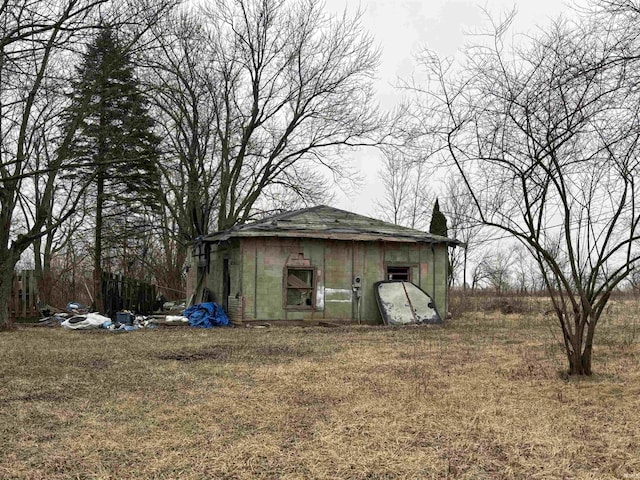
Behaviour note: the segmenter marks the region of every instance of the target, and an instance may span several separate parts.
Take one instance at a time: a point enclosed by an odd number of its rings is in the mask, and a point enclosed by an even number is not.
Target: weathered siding
[[[354,254],[351,242],[344,242],[328,240],[324,242],[324,263],[325,267],[324,278],[325,289],[324,296],[325,315],[330,318],[353,319],[353,306],[354,298],[352,287],[354,274],[353,269],[353,256]]]
[[[239,290],[243,300],[243,320],[252,320],[256,319],[256,304],[255,300],[257,292],[257,275],[258,269],[257,265],[258,249],[258,242],[254,239],[248,239],[241,241],[239,249],[241,262],[239,268],[241,272],[241,277],[242,281]]]
[[[373,287],[374,283],[384,279],[384,251],[381,243],[365,242],[363,252],[363,261],[364,267],[362,287],[362,296],[360,301],[361,317],[363,323],[380,324],[382,321],[374,294]]]
[[[226,250],[226,246],[217,245],[212,243],[210,251],[209,271],[206,277],[205,287],[212,293],[216,302],[221,302],[222,290],[222,258],[223,254]]]
[[[434,297],[440,314],[445,315],[447,306],[447,249],[444,244],[431,246],[425,244],[390,242],[367,242],[317,239],[283,239],[262,237],[235,239],[222,245],[211,245],[211,265],[206,284],[220,302],[223,289],[223,262],[226,254],[230,262],[230,297],[233,297],[236,312],[241,312],[242,320],[274,321],[281,320],[350,320],[373,324],[382,323],[373,291],[373,283],[385,279],[386,265],[410,267],[412,280]],[[314,267],[316,275],[316,308],[312,310],[285,308],[285,272],[288,261],[305,262]],[[361,296],[359,302],[352,288],[355,275],[362,278]]]
[[[448,251],[446,245],[434,245],[435,253],[435,263],[436,273],[435,277],[436,281],[436,289],[433,295],[435,300],[438,312],[444,320],[448,310]]]

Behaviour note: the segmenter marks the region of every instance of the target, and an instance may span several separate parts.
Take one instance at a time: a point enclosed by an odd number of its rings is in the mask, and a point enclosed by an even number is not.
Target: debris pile
[[[210,328],[222,326],[230,326],[230,321],[223,308],[216,303],[211,302],[194,305],[185,309],[178,315],[153,315],[149,316],[137,315],[130,311],[126,310],[116,313],[112,319],[97,312],[91,312],[89,308],[77,302],[68,302],[65,311],[48,306],[41,310],[43,318],[38,321],[40,326],[58,326],[71,330],[82,330],[103,329],[111,331],[132,331],[147,328],[154,328],[159,325],[181,325],[202,328]],[[51,312],[57,310],[56,314]]]

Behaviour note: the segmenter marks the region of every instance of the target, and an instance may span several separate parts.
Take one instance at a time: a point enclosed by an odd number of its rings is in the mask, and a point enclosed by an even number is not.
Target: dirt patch
[[[25,394],[7,398],[3,401],[8,402],[60,402],[66,400],[65,396],[59,393],[55,392],[32,392]]]
[[[274,344],[264,344],[262,345],[222,345],[194,351],[185,351],[164,353],[156,357],[162,360],[174,360],[182,362],[203,361],[211,360],[220,362],[243,361],[247,361],[276,362],[277,363],[289,361],[298,358],[302,358],[315,355],[315,353],[312,349],[301,346],[294,346]]]
[[[192,352],[184,352],[167,353],[158,355],[158,358],[162,360],[174,360],[182,362],[187,362],[207,360],[228,361],[232,355],[232,348],[225,346],[224,347],[220,346]]]

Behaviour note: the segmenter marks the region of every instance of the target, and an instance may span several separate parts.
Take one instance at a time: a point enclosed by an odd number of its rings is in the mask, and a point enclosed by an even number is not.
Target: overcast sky
[[[328,11],[340,13],[346,8],[348,12],[355,12],[359,5],[364,10],[363,23],[382,48],[382,56],[377,85],[380,104],[386,108],[393,106],[398,97],[393,87],[399,77],[408,77],[414,70],[413,54],[425,46],[435,51],[441,56],[452,56],[463,44],[466,32],[481,30],[486,21],[482,7],[496,17],[515,6],[518,12],[514,24],[514,31],[524,33],[535,30],[538,25],[543,25],[564,12],[569,14],[568,2],[557,0],[489,0],[482,2],[455,0],[363,0],[359,3],[353,0],[325,0]],[[377,151],[371,149],[353,154],[353,158],[365,184],[360,193],[349,198],[339,193],[336,207],[375,217],[375,199],[383,190],[376,173],[380,167]]]

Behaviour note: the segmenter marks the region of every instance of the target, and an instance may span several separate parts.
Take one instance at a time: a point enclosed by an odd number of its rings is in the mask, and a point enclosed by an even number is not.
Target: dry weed
[[[98,335],[49,329],[28,329],[0,334],[0,478],[37,479],[203,478],[368,479],[458,478],[465,479],[555,478],[588,479],[638,478],[640,467],[640,421],[637,414],[640,401],[639,346],[625,327],[634,313],[620,307],[601,327],[603,344],[595,351],[595,377],[584,379],[565,378],[562,374],[565,360],[553,332],[553,319],[540,315],[467,314],[441,328],[375,328],[369,327],[194,330],[182,329],[133,332],[126,335]]]

